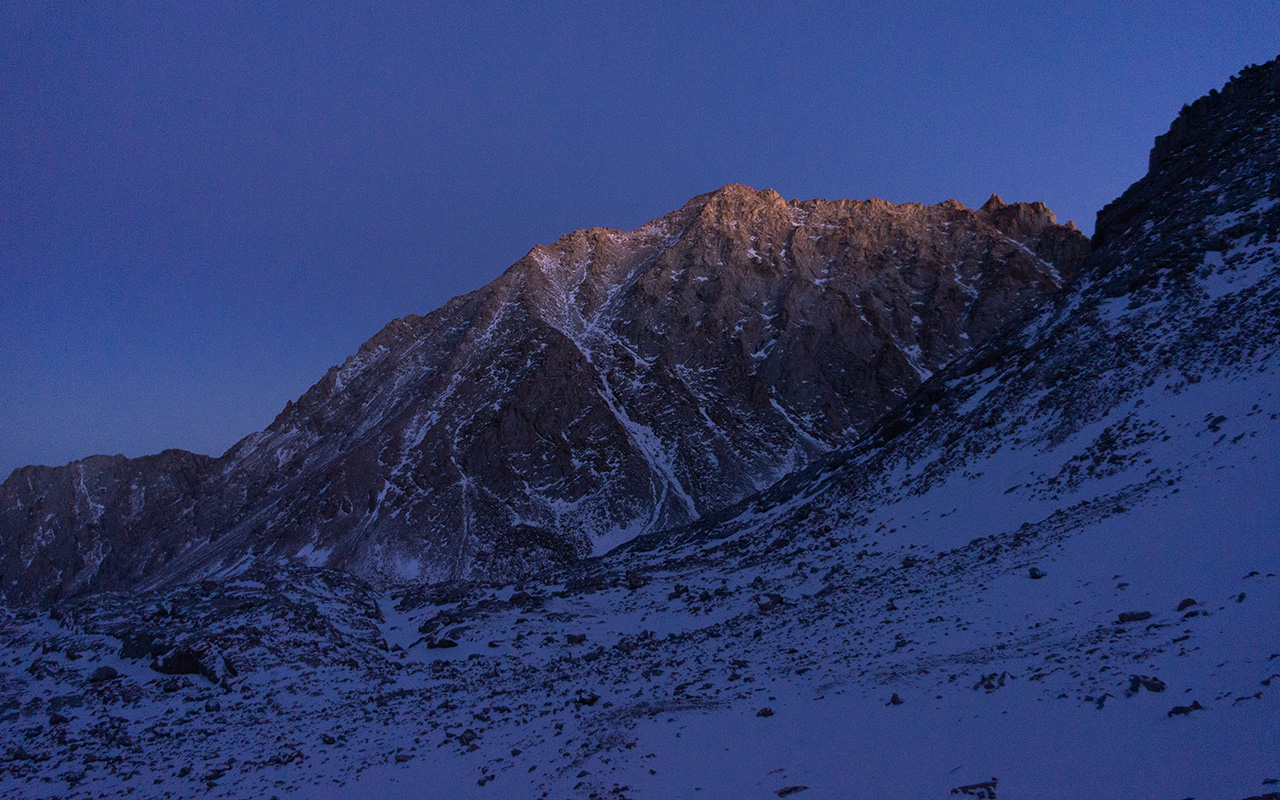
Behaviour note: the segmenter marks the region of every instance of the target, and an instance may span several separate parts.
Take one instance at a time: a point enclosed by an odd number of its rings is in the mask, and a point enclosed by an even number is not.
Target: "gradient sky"
[[[729,181],[774,188],[786,196],[980,204],[994,191],[1008,200],[1041,200],[1089,232],[1096,211],[1144,173],[1151,140],[1190,102],[1250,63],[1270,60],[1280,51],[1280,3],[1267,2],[749,3],[409,3],[390,11],[368,3],[53,3],[38,1],[0,4],[0,478],[23,463],[61,464],[96,452],[141,455],[174,446],[217,455],[271,418],[393,317],[425,312],[492,279],[532,247],[584,226],[635,227]]]

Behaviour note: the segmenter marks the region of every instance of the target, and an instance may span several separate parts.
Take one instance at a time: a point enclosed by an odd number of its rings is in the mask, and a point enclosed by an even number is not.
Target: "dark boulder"
[[[998,784],[998,779],[994,777],[989,781],[983,782],[952,788],[950,793],[954,795],[960,794],[993,800],[996,796],[996,788]]]
[[[785,601],[782,595],[775,593],[763,593],[755,597],[755,601],[762,612],[767,612],[783,605]]]
[[[1124,612],[1119,615],[1118,620],[1119,624],[1125,624],[1144,621],[1152,617],[1152,613],[1148,611],[1143,611],[1139,612]]]
[[[1195,701],[1189,706],[1175,706],[1167,713],[1167,717],[1171,718],[1174,716],[1181,715],[1186,716],[1197,710],[1203,710],[1204,707],[1197,701]]]
[[[163,654],[169,647],[165,644],[158,641],[154,634],[143,632],[131,632],[120,636],[121,644],[120,657],[127,659],[136,659],[145,657],[156,658]]]
[[[1130,684],[1128,690],[1129,693],[1137,693],[1140,689],[1144,688],[1151,692],[1159,693],[1165,691],[1166,687],[1163,681],[1155,677],[1138,675],[1131,675]]]
[[[222,676],[221,671],[230,676],[237,673],[226,660],[218,657],[216,653],[198,649],[190,646],[181,646],[171,650],[152,662],[151,668],[157,672],[168,675],[200,675],[214,682],[218,682]]]

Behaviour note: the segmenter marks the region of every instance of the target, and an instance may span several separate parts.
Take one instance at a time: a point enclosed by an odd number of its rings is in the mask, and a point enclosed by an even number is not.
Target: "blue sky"
[[[1042,200],[1089,232],[1096,211],[1144,173],[1151,139],[1188,103],[1248,64],[1271,59],[1280,51],[1280,6],[1273,2],[1133,3],[663,3],[409,4],[386,10],[367,3],[15,3],[0,5],[0,477],[26,463],[61,464],[92,453],[142,455],[173,446],[216,454],[258,428],[393,317],[428,311],[491,280],[529,249],[581,226],[634,227],[728,181],[775,189],[787,196],[981,204],[994,191],[1008,200]]]

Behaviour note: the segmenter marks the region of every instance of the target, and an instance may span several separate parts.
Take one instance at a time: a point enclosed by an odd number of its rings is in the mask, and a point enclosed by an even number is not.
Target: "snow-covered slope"
[[[1079,277],[1028,321],[932,376],[898,411],[861,439],[732,508],[516,585],[465,583],[402,586],[388,593],[330,569],[252,567],[241,576],[130,596],[96,596],[45,614],[10,612],[0,623],[0,735],[5,785],[16,796],[384,797],[952,797],[1262,797],[1280,791],[1280,306],[1280,61],[1246,71],[1222,92],[1189,107],[1153,155],[1153,171],[1100,215],[1099,247]]]

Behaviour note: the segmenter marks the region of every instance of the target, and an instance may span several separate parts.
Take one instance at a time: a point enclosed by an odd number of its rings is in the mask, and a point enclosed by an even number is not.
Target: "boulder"
[[[204,665],[201,654],[193,648],[188,646],[181,646],[171,650],[155,660],[150,667],[157,672],[169,675],[182,675],[205,674],[210,671]]]
[[[146,632],[130,632],[120,636],[121,643],[120,658],[135,659],[146,657],[156,658],[164,653],[169,648],[164,644],[159,642],[154,634]]]
[[[1165,691],[1166,687],[1163,681],[1155,677],[1139,675],[1131,675],[1130,684],[1128,689],[1129,693],[1137,693],[1140,689],[1144,688],[1148,691],[1157,693]]]
[[[761,612],[767,612],[783,605],[785,601],[781,594],[775,593],[764,593],[758,595],[754,598]]]
[[[992,800],[996,797],[996,788],[998,783],[998,779],[994,777],[990,781],[982,782],[953,788],[950,793],[954,795],[960,794]]]
[[[1144,621],[1152,617],[1152,613],[1148,611],[1137,612],[1131,611],[1121,613],[1118,618],[1118,624],[1125,624]]]
[[[1186,716],[1197,710],[1203,710],[1204,707],[1197,701],[1195,701],[1189,706],[1174,706],[1167,714],[1168,719],[1178,715]]]

